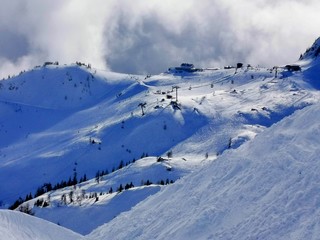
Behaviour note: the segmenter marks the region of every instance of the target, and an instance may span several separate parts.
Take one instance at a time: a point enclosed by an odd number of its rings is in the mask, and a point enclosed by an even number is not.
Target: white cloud
[[[164,71],[169,66],[178,64],[183,61],[189,61],[201,66],[207,66],[233,64],[239,61],[255,64],[271,66],[295,61],[304,50],[320,35],[318,11],[320,7],[320,2],[313,0],[300,1],[292,0],[277,1],[273,0],[204,0],[200,1],[192,0],[149,0],[112,0],[108,1],[98,0],[71,0],[67,1],[61,0],[52,1],[34,0],[23,1],[13,0],[5,0],[1,2],[0,17],[0,40],[1,47],[0,52],[0,77],[43,63],[48,60],[70,63],[75,61],[90,62],[93,66],[101,68],[109,68],[115,71],[141,73],[149,72],[154,73]]]

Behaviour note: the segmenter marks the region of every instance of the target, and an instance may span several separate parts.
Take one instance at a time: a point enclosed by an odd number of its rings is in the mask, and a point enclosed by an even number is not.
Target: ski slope
[[[129,212],[122,214],[107,224],[96,229],[86,239],[198,239],[318,239],[320,232],[319,219],[320,215],[319,202],[319,166],[320,142],[319,138],[320,130],[318,120],[320,116],[320,105],[318,104],[299,111],[261,133],[252,141],[246,143],[236,150],[227,152],[215,161],[196,171],[143,202]]]
[[[284,198],[277,198],[276,184],[285,181],[279,189],[289,188],[288,182],[296,182],[287,171],[298,171],[294,167],[299,156],[314,164],[312,153],[304,142],[309,142],[312,132],[317,134],[316,111],[319,101],[319,62],[315,55],[318,49],[316,45],[295,64],[301,65],[301,71],[290,72],[284,68],[272,69],[248,66],[228,69],[206,69],[196,72],[169,71],[158,75],[144,76],[114,73],[77,64],[67,65],[53,65],[38,67],[14,77],[0,82],[0,191],[0,208],[7,208],[20,197],[23,203],[17,205],[14,209],[27,208],[38,217],[45,219],[93,239],[110,239],[112,233],[118,239],[128,239],[129,236],[142,239],[164,238],[168,235],[175,239],[227,239],[244,236],[262,239],[267,236],[287,236],[290,232],[294,237],[310,233],[294,218],[302,232],[293,232],[291,225],[273,226],[262,205],[269,204],[273,215],[280,218],[294,210],[284,206]],[[73,181],[77,182],[51,190],[55,185]],[[306,134],[297,143],[300,129],[306,129]],[[274,204],[285,208],[280,214]],[[118,224],[129,231],[119,231]],[[277,200],[273,202],[269,199],[269,194]],[[211,223],[218,227],[209,230]],[[317,142],[310,144],[316,150]],[[130,219],[134,219],[135,225],[130,225]],[[262,227],[264,219],[267,223],[266,228]],[[44,192],[35,197],[39,189]],[[253,232],[243,233],[251,227]],[[293,196],[294,189],[286,194]],[[255,212],[260,213],[262,217],[256,217]],[[148,219],[140,226],[142,219]],[[258,186],[267,185],[261,190]],[[283,224],[274,220],[275,224]]]

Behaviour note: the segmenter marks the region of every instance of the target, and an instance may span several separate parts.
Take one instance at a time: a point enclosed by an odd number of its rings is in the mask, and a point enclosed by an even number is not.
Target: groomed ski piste
[[[319,128],[317,123],[319,108],[319,60],[313,55],[318,49],[317,40],[313,47],[295,64],[301,66],[301,71],[292,71],[284,66],[272,69],[245,65],[238,68],[220,69],[207,68],[202,71],[189,72],[172,70],[158,75],[144,76],[113,73],[81,64],[67,65],[50,64],[36,68],[0,82],[0,161],[0,199],[2,208],[8,208],[18,199],[15,209],[24,211],[72,230],[91,239],[312,239],[319,235],[318,216],[317,172],[318,138]]]

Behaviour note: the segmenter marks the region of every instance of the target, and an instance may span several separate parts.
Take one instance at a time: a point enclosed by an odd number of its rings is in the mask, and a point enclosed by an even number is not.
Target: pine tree
[[[17,200],[8,208],[11,210],[12,210],[16,209],[19,205],[23,203],[23,199],[20,197],[19,196],[18,200]]]
[[[98,184],[100,180],[100,171],[98,170],[95,176],[95,179]]]
[[[123,160],[121,160],[119,165],[118,168],[119,169],[123,168]]]
[[[74,202],[73,201],[73,196],[74,192],[72,191],[70,191],[69,194],[70,203]]]
[[[34,212],[33,214],[31,207],[30,209],[29,204],[24,204],[26,205],[22,205],[19,207],[19,211],[30,215],[34,215]]]
[[[66,194],[62,194],[61,197],[61,202],[65,205],[67,205],[67,198]]]
[[[71,177],[69,177],[67,184],[67,186],[72,186],[73,184],[71,183],[73,183],[71,179]]]
[[[32,194],[30,193],[26,195],[25,200],[26,201],[28,201],[32,199]]]
[[[77,174],[78,173],[74,172],[73,180],[72,181],[72,185],[76,185],[78,182],[77,178]]]
[[[123,187],[121,183],[119,187],[117,190],[119,193],[123,191]]]

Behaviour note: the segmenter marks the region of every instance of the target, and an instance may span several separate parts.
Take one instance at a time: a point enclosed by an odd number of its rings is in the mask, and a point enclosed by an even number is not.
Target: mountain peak
[[[300,56],[300,60],[313,59],[317,58],[320,54],[320,37],[318,38],[317,38],[311,47],[307,49],[305,53],[304,54]]]

